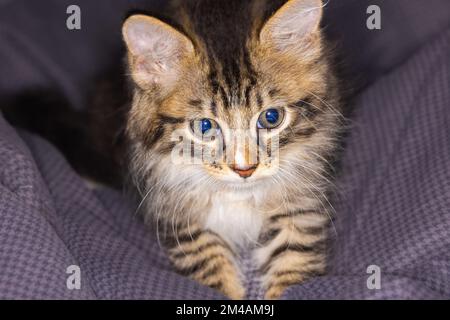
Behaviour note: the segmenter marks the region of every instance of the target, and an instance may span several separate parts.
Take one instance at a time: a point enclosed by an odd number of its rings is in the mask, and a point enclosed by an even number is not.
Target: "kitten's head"
[[[165,177],[167,185],[179,185],[181,181],[193,187],[207,184],[212,190],[215,186],[243,189],[267,185],[264,181],[294,180],[286,174],[294,175],[308,163],[312,170],[321,163],[320,159],[332,143],[337,126],[337,111],[332,107],[336,94],[333,75],[330,70],[319,25],[322,17],[322,2],[318,0],[290,0],[274,12],[264,14],[263,1],[211,0],[196,0],[203,5],[190,5],[191,1],[180,1],[175,17],[178,23],[177,28],[150,16],[136,15],[129,17],[124,24],[123,33],[128,49],[129,71],[136,86],[133,104],[128,122],[128,133],[134,146],[135,173],[148,178],[147,173]],[[220,3],[224,8],[216,8]]]

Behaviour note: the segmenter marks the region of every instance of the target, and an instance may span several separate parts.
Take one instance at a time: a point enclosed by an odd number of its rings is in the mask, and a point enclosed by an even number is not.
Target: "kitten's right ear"
[[[177,80],[183,66],[183,61],[193,53],[193,46],[191,41],[185,36],[167,24],[153,17],[142,15],[132,15],[125,22],[122,29],[123,37],[127,46],[129,54],[129,62],[133,79],[141,88],[146,89],[157,87],[161,90],[168,90]]]

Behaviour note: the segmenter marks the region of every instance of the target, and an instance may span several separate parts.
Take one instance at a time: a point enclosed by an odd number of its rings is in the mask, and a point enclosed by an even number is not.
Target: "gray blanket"
[[[343,167],[337,181],[337,192],[333,202],[336,213],[333,254],[330,258],[330,274],[290,288],[284,295],[284,299],[450,299],[450,30],[446,30],[423,47],[412,57],[362,91],[356,101],[357,111],[351,122],[352,128],[343,157]],[[11,127],[0,115],[0,298],[118,299],[222,299],[220,294],[175,273],[158,244],[151,230],[146,229],[135,214],[136,205],[114,190],[91,190],[71,168],[57,150],[40,138]],[[81,285],[79,290],[67,285],[69,266],[79,266]],[[248,285],[251,297],[258,297],[254,272],[249,272]],[[373,288],[373,273],[380,276],[379,289]]]

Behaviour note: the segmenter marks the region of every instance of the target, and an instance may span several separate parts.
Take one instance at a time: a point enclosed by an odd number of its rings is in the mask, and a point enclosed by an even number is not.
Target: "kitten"
[[[326,269],[326,241],[330,219],[327,195],[331,187],[328,172],[337,149],[337,140],[342,127],[339,110],[340,98],[337,81],[330,64],[329,54],[320,29],[323,5],[320,0],[288,0],[276,11],[273,7],[279,2],[232,0],[182,0],[172,2],[171,25],[147,15],[132,15],[123,24],[123,34],[128,50],[129,73],[135,86],[132,105],[128,116],[126,132],[129,141],[131,174],[142,195],[148,223],[155,223],[159,232],[165,235],[168,255],[178,271],[235,299],[245,298],[245,293],[237,255],[243,249],[252,250],[255,263],[259,268],[266,299],[278,299],[287,287],[324,273]],[[179,144],[184,146],[184,154],[202,161],[177,161]],[[205,150],[212,145],[215,155],[213,161],[204,161]],[[254,156],[255,145],[258,153]]]

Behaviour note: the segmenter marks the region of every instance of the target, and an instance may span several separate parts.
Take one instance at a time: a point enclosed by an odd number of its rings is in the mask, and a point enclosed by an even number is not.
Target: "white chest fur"
[[[263,221],[263,214],[256,209],[254,200],[251,195],[240,194],[235,192],[223,193],[213,196],[211,203],[210,211],[206,217],[205,227],[215,232],[228,242],[233,245],[240,247],[256,243],[260,232]]]

